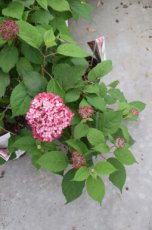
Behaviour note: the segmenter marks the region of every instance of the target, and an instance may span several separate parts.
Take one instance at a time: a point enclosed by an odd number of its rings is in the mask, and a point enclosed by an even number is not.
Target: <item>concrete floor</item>
[[[32,166],[28,155],[24,157],[9,163],[1,167],[0,170],[5,170],[6,173],[4,178],[0,180],[0,230],[101,230],[152,230],[152,137],[152,70],[152,9],[144,6],[152,6],[152,0],[143,0],[139,1],[133,0],[126,0],[123,2],[129,6],[124,8],[120,4],[121,0],[105,0],[103,5],[100,5],[96,10],[94,17],[94,22],[89,23],[83,20],[77,23],[71,23],[71,28],[73,28],[73,34],[84,48],[86,41],[101,35],[105,35],[107,43],[107,54],[108,58],[113,60],[114,69],[112,73],[107,77],[107,81],[118,79],[121,81],[120,87],[125,93],[129,100],[142,100],[148,105],[142,114],[139,122],[130,125],[130,130],[133,136],[137,141],[132,149],[139,163],[127,169],[128,175],[126,186],[129,189],[124,189],[122,196],[108,181],[106,187],[107,193],[102,205],[100,206],[89,198],[86,193],[79,199],[75,202],[68,205],[64,205],[65,201],[60,188],[61,178],[42,170],[37,172]],[[95,29],[97,31],[93,33],[87,32],[86,27]],[[97,0],[92,1],[96,7]]]

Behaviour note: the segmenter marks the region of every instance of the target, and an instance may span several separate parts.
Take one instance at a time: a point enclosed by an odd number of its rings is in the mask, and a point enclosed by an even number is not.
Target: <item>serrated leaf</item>
[[[88,148],[87,147],[82,141],[74,139],[69,139],[71,140],[66,141],[67,144],[75,150],[76,150],[81,153],[84,154],[88,152]]]
[[[80,97],[80,92],[81,94],[80,90],[76,89],[72,89],[68,91],[65,96],[65,102],[69,103],[72,102],[77,101]]]
[[[57,53],[65,56],[74,57],[87,57],[88,55],[85,51],[75,44],[73,43],[69,44],[68,42],[67,44],[63,44],[58,47],[57,52]]]
[[[68,165],[68,159],[66,155],[65,156],[64,152],[58,151],[53,151],[46,153],[40,158],[39,157],[38,163],[41,167],[49,171],[54,172],[60,172],[65,169]]]
[[[82,81],[82,77],[86,70],[84,66],[74,66],[67,64],[58,64],[53,66],[53,74],[55,78],[59,83],[65,90],[66,91],[70,89],[77,88],[81,87],[80,86],[80,85],[84,85],[84,81]]]
[[[48,0],[48,5],[56,11],[62,12],[63,11],[70,11],[69,3],[65,0]]]
[[[93,149],[93,150],[104,154],[104,153],[108,153],[110,150],[109,146],[105,143],[103,143],[96,145]]]
[[[86,185],[87,191],[90,197],[94,199],[96,201],[101,203],[105,194],[105,188],[104,183],[101,178],[97,176],[98,177],[94,178],[91,176],[90,175],[86,182]]]
[[[89,133],[88,131],[87,137],[88,141],[93,145],[97,145],[103,143],[105,140],[103,133],[99,130],[94,128],[89,128]]]
[[[2,14],[8,17],[19,19],[21,19],[23,14],[24,8],[23,4],[21,2],[13,1],[15,2],[11,2],[9,5],[8,3],[8,7],[3,9],[2,12]]]
[[[82,167],[77,170],[73,179],[73,181],[83,181],[87,179],[89,175],[89,171],[87,167],[83,166],[85,167]]]
[[[99,78],[104,76],[109,73],[112,69],[112,61],[108,60],[104,61],[100,62],[102,63],[97,64],[97,66],[96,66],[89,72],[88,79],[91,81],[93,81]]]
[[[64,101],[65,95],[65,93],[63,89],[57,81],[53,79],[51,79],[48,84],[47,87],[47,92],[51,92],[57,95],[59,95]]]
[[[42,64],[43,62],[43,57],[39,51],[39,50],[36,49],[32,47],[25,43],[22,43],[21,50],[22,54],[32,63],[37,64]]]
[[[8,74],[4,73],[1,71],[0,72],[0,98],[4,96],[7,86],[10,84],[10,78]]]
[[[116,88],[116,86],[120,83],[118,82],[120,81],[116,80],[114,81],[108,85],[112,88]]]
[[[36,24],[47,25],[48,25],[51,20],[53,20],[54,17],[47,11],[40,9],[36,11],[32,14],[31,19],[31,21]]]
[[[109,180],[118,188],[119,188],[119,189],[121,192],[126,180],[126,172],[124,166],[115,158],[109,158],[107,161],[111,163],[117,170],[117,171],[113,173],[109,176]]]
[[[31,64],[26,58],[22,57],[21,57],[17,63],[16,65],[17,69],[17,73],[18,71],[19,75],[24,75],[22,74],[26,71],[32,71],[33,69],[32,65]]]
[[[106,175],[108,175],[116,171],[117,170],[113,165],[106,161],[100,161],[102,162],[98,162],[94,167],[95,171],[99,174]]]
[[[110,89],[108,92],[112,98],[113,98],[118,101],[123,102],[127,102],[127,101],[123,93],[118,89]]]
[[[87,124],[79,123],[76,127],[75,125],[74,132],[74,137],[75,139],[79,139],[87,135],[87,134],[89,130],[89,128]]]
[[[21,83],[15,87],[12,92],[10,100],[13,116],[16,117],[14,116],[24,115],[26,114],[30,105],[31,98],[30,97],[28,94],[26,89],[24,85],[22,84],[24,83]]]
[[[48,4],[47,0],[36,0],[40,6],[46,10],[47,10],[47,6]]]
[[[131,152],[132,151],[128,150],[125,146],[124,148],[119,148],[114,151],[116,152],[114,152],[116,157],[121,163],[126,165],[130,165],[136,162],[135,158]]]
[[[105,134],[112,134],[116,132],[120,125],[122,120],[122,113],[119,111],[106,111],[108,112],[104,112],[100,119],[100,126],[99,124],[101,131],[102,129]]]
[[[36,28],[36,27],[33,26],[27,22],[23,21],[19,21],[17,22],[19,27],[19,32],[18,36],[24,41],[28,44],[32,46],[33,47],[38,49],[40,46],[42,42],[42,38],[40,33],[39,32]]]
[[[54,35],[53,29],[49,29],[51,30],[46,31],[44,35],[44,41],[47,48],[57,45],[56,44],[55,40],[56,38]]]
[[[103,112],[103,110],[104,112],[106,108],[106,104],[103,98],[100,97],[95,95],[90,95],[92,96],[86,96],[86,98],[89,104],[91,105],[96,109]]]
[[[13,146],[14,148],[23,150],[28,151],[32,151],[37,150],[37,148],[35,140],[32,136],[25,136],[21,137],[14,142]]]
[[[10,47],[4,47],[0,52],[0,67],[2,68],[3,72],[7,73],[14,67],[18,60],[18,51],[16,47],[12,46]]]
[[[67,203],[71,202],[78,198],[82,193],[85,183],[82,181],[75,181],[71,180],[73,179],[76,172],[73,168],[72,170],[69,171],[64,175],[62,183],[62,191],[66,199]]]
[[[37,72],[33,71],[27,72],[29,71],[27,71],[23,73],[23,81],[29,95],[32,97],[36,96],[38,93],[46,91],[45,90],[47,85],[47,81],[46,80],[42,75]]]
[[[88,4],[84,1],[73,0],[71,1],[70,2],[70,6],[72,10],[72,12],[74,19],[79,19],[77,18],[82,17],[88,20],[92,20],[92,15],[91,15],[94,9],[91,5]]]

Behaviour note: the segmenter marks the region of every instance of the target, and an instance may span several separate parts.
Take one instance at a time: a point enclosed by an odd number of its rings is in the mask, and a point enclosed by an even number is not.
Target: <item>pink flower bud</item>
[[[94,113],[94,109],[90,106],[83,106],[79,107],[79,108],[78,112],[80,116],[82,119],[86,119],[92,117],[92,116]]]
[[[125,145],[125,141],[123,137],[117,137],[115,141],[115,147],[118,148],[123,148]]]
[[[86,160],[84,156],[80,153],[75,151],[75,152],[72,153],[72,164],[73,168],[78,169],[83,166],[86,166]]]
[[[134,108],[132,108],[130,112],[131,112],[132,115],[137,116],[139,115],[139,113],[138,109]]]

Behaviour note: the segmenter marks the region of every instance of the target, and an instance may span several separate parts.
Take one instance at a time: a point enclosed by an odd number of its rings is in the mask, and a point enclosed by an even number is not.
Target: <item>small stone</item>
[[[117,19],[114,21],[117,23],[119,23],[119,20]]]
[[[123,7],[124,8],[128,8],[128,5],[124,4]]]

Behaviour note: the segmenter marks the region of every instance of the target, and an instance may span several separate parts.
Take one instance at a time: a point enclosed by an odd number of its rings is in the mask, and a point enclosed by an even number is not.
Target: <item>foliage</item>
[[[112,70],[112,62],[108,60],[90,66],[87,60],[88,55],[73,39],[67,26],[65,21],[71,18],[78,20],[80,16],[91,21],[92,7],[84,1],[77,0],[3,0],[0,3],[0,24],[2,25],[5,20],[14,20],[17,33],[11,35],[7,28],[0,29],[0,132],[9,130],[12,134],[9,143],[8,149],[11,155],[10,159],[14,158],[14,152],[19,149],[24,150],[31,154],[32,162],[37,169],[43,168],[54,173],[60,174],[63,178],[62,185],[62,190],[67,202],[71,202],[80,196],[85,186],[90,197],[101,203],[105,193],[105,186],[102,176],[108,176],[110,181],[121,191],[125,183],[126,177],[125,165],[130,165],[136,162],[135,158],[131,152],[130,148],[134,142],[124,121],[129,120],[137,120],[139,114],[145,107],[144,103],[138,101],[128,102],[124,95],[117,87],[118,81],[113,82],[107,86],[100,80]],[[70,125],[66,128],[58,139],[51,142],[43,142],[34,138],[25,118],[30,106],[31,102],[36,95],[43,92],[52,93],[61,97],[65,105],[70,108],[74,115]],[[6,162],[0,158],[0,164]],[[6,38],[11,38],[6,40],[3,35],[7,35]]]

